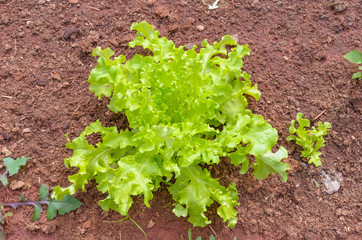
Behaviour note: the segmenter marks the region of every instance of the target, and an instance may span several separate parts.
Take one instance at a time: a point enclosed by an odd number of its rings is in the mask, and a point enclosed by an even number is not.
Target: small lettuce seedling
[[[5,186],[7,186],[8,182],[8,180],[7,175],[11,176],[17,173],[21,167],[21,166],[25,165],[28,159],[27,158],[23,156],[24,157],[18,158],[15,160],[9,157],[3,159],[4,164],[6,168],[5,172],[1,175],[0,174],[0,179],[1,183]]]
[[[42,184],[39,190],[39,196],[40,196],[38,201],[21,201],[27,199],[23,195],[19,195],[20,202],[8,203],[0,203],[0,206],[9,206],[13,208],[16,208],[20,206],[26,205],[30,205],[34,206],[33,216],[32,221],[38,220],[43,209],[42,204],[48,204],[47,213],[48,220],[51,220],[56,217],[57,213],[61,215],[68,213],[73,210],[75,210],[83,204],[75,198],[71,196],[67,196],[60,201],[55,200],[53,199],[49,199],[49,189],[46,185]],[[1,221],[1,215],[0,218]]]
[[[344,57],[345,58],[351,62],[357,64],[362,64],[362,53],[358,50],[356,49],[346,54]],[[362,72],[357,72],[352,75],[352,79],[354,79],[356,78],[360,80],[362,79]],[[362,70],[362,66],[359,66],[359,70]]]
[[[313,163],[317,168],[322,165],[320,157],[321,153],[319,150],[324,146],[325,141],[323,137],[331,127],[331,124],[328,122],[323,123],[318,121],[318,128],[312,127],[312,130],[307,130],[310,126],[310,122],[308,119],[304,119],[302,113],[297,113],[297,120],[299,124],[297,130],[295,127],[295,120],[291,120],[291,125],[289,128],[289,133],[294,134],[287,137],[288,142],[293,140],[296,141],[296,144],[302,147],[304,151],[301,151],[301,156],[306,158],[309,160],[308,163],[309,164]]]

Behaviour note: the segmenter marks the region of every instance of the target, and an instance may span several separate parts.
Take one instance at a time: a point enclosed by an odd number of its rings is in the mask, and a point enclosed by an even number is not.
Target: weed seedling
[[[356,49],[346,54],[344,57],[345,58],[351,62],[357,64],[362,64],[362,53],[358,50]],[[362,79],[362,72],[357,72],[352,75],[352,79],[354,79],[356,78],[360,80]],[[362,66],[359,66],[359,70],[362,70]]]
[[[49,221],[56,217],[57,213],[61,215],[68,213],[73,210],[75,210],[80,207],[82,203],[72,196],[68,196],[59,201],[53,199],[49,199],[49,188],[44,184],[42,184],[39,190],[39,196],[40,196],[38,201],[27,201],[24,195],[19,195],[20,202],[4,203],[0,203],[0,205],[5,206],[9,206],[15,209],[20,206],[29,205],[34,206],[33,216],[32,221],[38,220],[43,209],[42,205],[48,205],[47,212],[47,216]]]
[[[23,156],[24,157],[18,158],[15,161],[14,159],[9,157],[2,159],[6,168],[5,172],[4,173],[0,175],[0,179],[1,183],[5,186],[7,186],[8,182],[8,175],[11,176],[17,173],[21,167],[21,166],[25,165],[28,159],[27,158]]]

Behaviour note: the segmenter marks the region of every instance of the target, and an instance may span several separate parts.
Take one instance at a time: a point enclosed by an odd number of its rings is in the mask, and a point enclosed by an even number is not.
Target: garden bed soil
[[[26,156],[30,159],[17,175],[10,178],[10,182],[24,181],[24,185],[20,189],[0,187],[0,202],[17,201],[20,193],[35,201],[38,197],[38,189],[43,183],[53,188],[58,185],[69,186],[67,176],[74,173],[76,169],[66,169],[63,160],[73,153],[65,147],[67,133],[72,139],[80,134],[86,126],[98,119],[108,126],[126,127],[126,118],[112,113],[106,107],[107,99],[99,100],[88,90],[87,79],[92,68],[96,67],[96,59],[90,55],[95,46],[110,47],[117,53],[131,57],[142,49],[129,49],[127,44],[136,34],[129,30],[131,23],[145,20],[178,45],[200,44],[205,37],[210,43],[227,34],[233,35],[240,44],[249,44],[252,54],[245,59],[245,70],[252,75],[252,82],[257,83],[262,95],[261,100],[250,105],[254,113],[260,114],[278,130],[280,138],[278,144],[288,148],[289,156],[286,160],[291,166],[287,183],[282,183],[279,176],[274,175],[263,181],[258,181],[250,174],[240,175],[237,168],[229,164],[227,159],[223,159],[220,167],[212,168],[212,174],[225,182],[236,181],[239,195],[238,222],[234,228],[229,228],[217,217],[213,207],[207,214],[214,222],[206,228],[193,228],[186,218],[178,218],[172,212],[172,200],[165,185],[155,194],[150,208],[145,207],[141,198],[136,198],[129,215],[143,228],[149,239],[187,239],[187,231],[192,228],[193,236],[201,235],[205,240],[213,233],[219,239],[286,239],[361,239],[361,146],[361,82],[350,77],[359,69],[342,57],[349,51],[362,48],[361,0],[338,1],[271,1],[253,0],[220,2],[217,9],[209,10],[207,4],[212,1],[179,1],[151,0],[117,1],[45,0],[23,1],[0,0],[0,158]],[[34,239],[143,239],[143,233],[130,221],[115,223],[104,222],[122,219],[116,211],[103,212],[97,202],[105,196],[98,192],[94,183],[89,183],[84,193],[78,192],[75,196],[85,205],[77,210],[48,222],[44,213],[39,221],[32,222],[32,207],[5,208],[14,215],[7,218],[4,226],[9,240]],[[303,112],[307,118],[331,122],[333,128],[326,138],[326,147],[322,149],[323,166],[319,168],[305,164],[295,143],[286,141],[290,122],[298,112]],[[323,181],[328,174],[341,187],[333,193],[329,192]]]

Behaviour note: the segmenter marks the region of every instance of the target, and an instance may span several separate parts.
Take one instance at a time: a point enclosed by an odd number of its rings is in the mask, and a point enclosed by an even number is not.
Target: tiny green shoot
[[[192,231],[193,230],[189,229],[188,234],[188,240],[192,240]],[[211,236],[210,235],[209,240],[215,240],[215,237],[212,233]],[[202,238],[203,237],[199,236],[194,240],[202,240]],[[237,240],[236,236],[235,238],[234,236],[233,240]]]
[[[345,58],[351,62],[357,64],[362,64],[362,53],[358,50],[356,49],[346,54],[344,57]],[[356,78],[360,80],[362,79],[362,72],[357,72],[352,75],[352,79],[354,79]],[[362,66],[359,66],[359,70],[362,70]]]
[[[148,239],[146,234],[145,232],[140,225],[127,214],[127,216],[119,220],[115,221],[105,221],[103,222],[112,223],[122,223],[123,221],[128,219],[134,223],[140,230],[143,234],[144,235],[146,240]]]

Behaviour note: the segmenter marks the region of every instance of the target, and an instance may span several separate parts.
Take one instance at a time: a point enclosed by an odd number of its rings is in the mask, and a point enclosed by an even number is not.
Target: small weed
[[[18,158],[15,160],[9,157],[2,159],[6,168],[5,172],[4,173],[0,175],[0,179],[1,183],[5,186],[7,186],[8,182],[8,178],[7,177],[8,175],[11,176],[17,173],[21,167],[21,166],[25,165],[28,159],[27,158],[23,156],[24,157]]]
[[[351,62],[357,64],[362,64],[362,53],[358,50],[356,49],[346,54],[344,57],[345,58]],[[354,79],[356,78],[360,80],[362,79],[362,72],[357,72],[352,75],[352,79]],[[362,70],[362,66],[359,66],[359,70]]]
[[[24,195],[19,195],[20,202],[4,203],[0,203],[0,205],[5,206],[9,206],[15,209],[20,206],[26,205],[30,205],[34,206],[33,216],[32,221],[38,220],[43,209],[42,205],[46,204],[48,205],[47,212],[47,216],[49,221],[56,217],[57,213],[62,215],[78,208],[83,204],[75,198],[71,196],[67,196],[60,201],[55,200],[53,199],[49,199],[49,188],[44,184],[42,184],[39,190],[39,196],[40,196],[38,201],[28,201]]]
[[[83,204],[75,198],[69,195],[64,198],[60,201],[50,198],[49,200],[49,189],[46,185],[42,184],[39,190],[39,201],[29,201],[23,194],[19,194],[19,202],[4,203],[0,203],[0,224],[3,224],[5,218],[12,216],[12,212],[4,212],[4,207],[8,206],[14,208],[14,209],[20,206],[29,205],[34,206],[33,216],[32,221],[39,220],[44,204],[48,205],[47,212],[47,216],[49,220],[51,220],[56,217],[57,213],[62,215],[78,208]],[[25,165],[28,159],[24,156],[15,160],[9,157],[3,159],[4,165],[6,169],[4,173],[0,175],[0,180],[2,184],[6,187],[8,184],[8,176],[12,176],[20,170],[21,166]],[[2,225],[0,225],[0,240],[6,239],[6,232]]]

